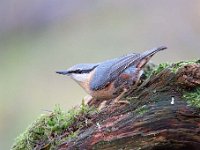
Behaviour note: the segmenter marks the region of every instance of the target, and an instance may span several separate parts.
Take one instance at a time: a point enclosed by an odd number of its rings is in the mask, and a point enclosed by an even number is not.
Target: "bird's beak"
[[[56,73],[64,75],[69,75],[69,72],[67,71],[56,71]]]

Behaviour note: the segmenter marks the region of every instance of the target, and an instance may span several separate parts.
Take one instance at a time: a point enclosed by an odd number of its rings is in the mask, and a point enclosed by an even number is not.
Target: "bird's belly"
[[[133,74],[129,73],[129,74],[125,72],[121,74],[118,78],[118,79],[111,83],[106,87],[100,90],[94,91],[90,91],[89,94],[93,97],[99,100],[103,100],[115,98],[121,94],[124,90],[124,89],[128,90],[136,83],[139,78],[139,70],[135,70],[135,74]]]
[[[116,80],[109,84],[105,87],[103,89],[97,90],[91,90],[90,86],[89,85],[89,81],[82,84],[80,84],[87,93],[98,100],[106,100],[110,99],[115,98],[121,94],[121,91],[122,93],[124,89],[130,89],[130,87],[134,85],[134,83],[138,80],[139,76],[138,76],[140,71],[139,69],[134,67],[131,67],[127,69],[121,74],[119,76]]]
[[[112,83],[110,84],[106,87],[103,89],[97,91],[93,91],[89,93],[90,95],[98,100],[105,100],[117,97],[120,93],[116,91],[119,89],[115,87],[114,84],[115,83]]]

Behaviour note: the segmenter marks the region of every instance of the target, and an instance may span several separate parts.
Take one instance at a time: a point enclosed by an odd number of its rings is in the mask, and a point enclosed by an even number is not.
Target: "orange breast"
[[[117,96],[113,94],[117,91],[116,90],[114,87],[114,83],[111,83],[103,89],[96,91],[90,91],[90,95],[100,100],[101,99],[110,99],[115,97]]]
[[[87,93],[91,95],[93,97],[99,100],[104,100],[114,98],[118,96],[118,94],[113,94],[116,93],[116,89],[114,85],[114,82],[109,84],[109,85],[104,88],[100,90],[95,91],[91,91],[90,86],[90,84],[89,84],[91,80],[94,73],[94,69],[90,74],[90,76],[89,76],[87,81],[80,83],[79,83]],[[129,76],[125,77],[125,73],[124,75],[124,78],[130,78]]]

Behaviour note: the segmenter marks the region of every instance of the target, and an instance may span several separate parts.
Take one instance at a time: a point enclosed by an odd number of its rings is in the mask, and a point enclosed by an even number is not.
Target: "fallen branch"
[[[46,116],[47,120],[52,117],[50,120],[61,117],[64,120],[56,122],[60,122],[69,123],[65,126],[60,127],[55,131],[48,130],[48,134],[45,133],[47,127],[49,127],[49,123],[44,123],[45,121],[39,121],[40,126],[43,125],[40,129],[45,131],[39,134],[32,136],[33,132],[37,131],[39,125],[33,125],[33,127],[28,129],[24,137],[17,141],[13,148],[14,149],[19,149],[19,144],[29,145],[29,147],[24,146],[21,148],[50,149],[70,150],[77,149],[122,149],[145,150],[172,149],[180,150],[183,149],[197,150],[200,146],[200,61],[194,61],[190,62],[182,62],[170,65],[168,64],[160,64],[158,68],[153,71],[150,71],[145,79],[135,90],[131,91],[125,95],[124,99],[128,100],[131,104],[111,104],[112,99],[104,102],[93,99],[89,101],[87,105],[81,104],[81,110],[77,113],[73,113],[70,117],[68,116],[60,117],[62,113],[51,114]],[[94,111],[90,112],[90,108],[95,106],[96,108],[101,107],[99,112]],[[32,144],[26,139],[37,139]],[[71,116],[71,122],[68,121]],[[55,127],[55,121],[52,127]]]

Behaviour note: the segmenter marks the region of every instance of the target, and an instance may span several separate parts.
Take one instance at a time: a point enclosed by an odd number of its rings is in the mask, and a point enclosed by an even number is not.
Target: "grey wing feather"
[[[150,57],[152,56],[159,51],[166,49],[167,47],[162,46],[160,47],[151,49],[144,52],[140,54],[137,54],[131,55],[122,61],[119,61],[119,63],[117,63],[114,65],[112,67],[113,73],[112,71],[111,76],[114,76],[115,74],[117,75],[121,74],[124,70],[133,65],[138,66],[140,64],[141,60],[145,59],[145,58],[150,56]]]
[[[134,60],[135,62],[140,56],[140,54],[136,54],[132,55],[128,55],[130,56],[125,59],[119,61],[115,64],[112,66],[110,74],[111,77],[115,78],[115,76],[117,76],[122,73],[122,72],[133,64],[134,64]]]
[[[110,83],[117,77],[125,70],[129,67],[133,65],[137,66],[138,62],[139,64],[141,60],[149,56],[155,55],[154,54],[159,51],[167,48],[165,47],[160,47],[156,48],[149,50],[146,51],[141,54],[134,53],[118,58],[106,61],[101,63],[96,69],[92,80],[90,83],[90,88],[93,90],[97,90],[102,89],[107,85]]]
[[[130,54],[125,56],[124,56],[110,60],[103,62],[100,65],[96,67],[95,72],[93,76],[92,81],[90,83],[90,87],[92,90],[96,90],[101,89],[103,88],[119,75],[121,70],[125,70],[124,67],[125,62],[131,58],[138,56],[140,54]],[[113,72],[117,72],[118,73],[113,73]]]

